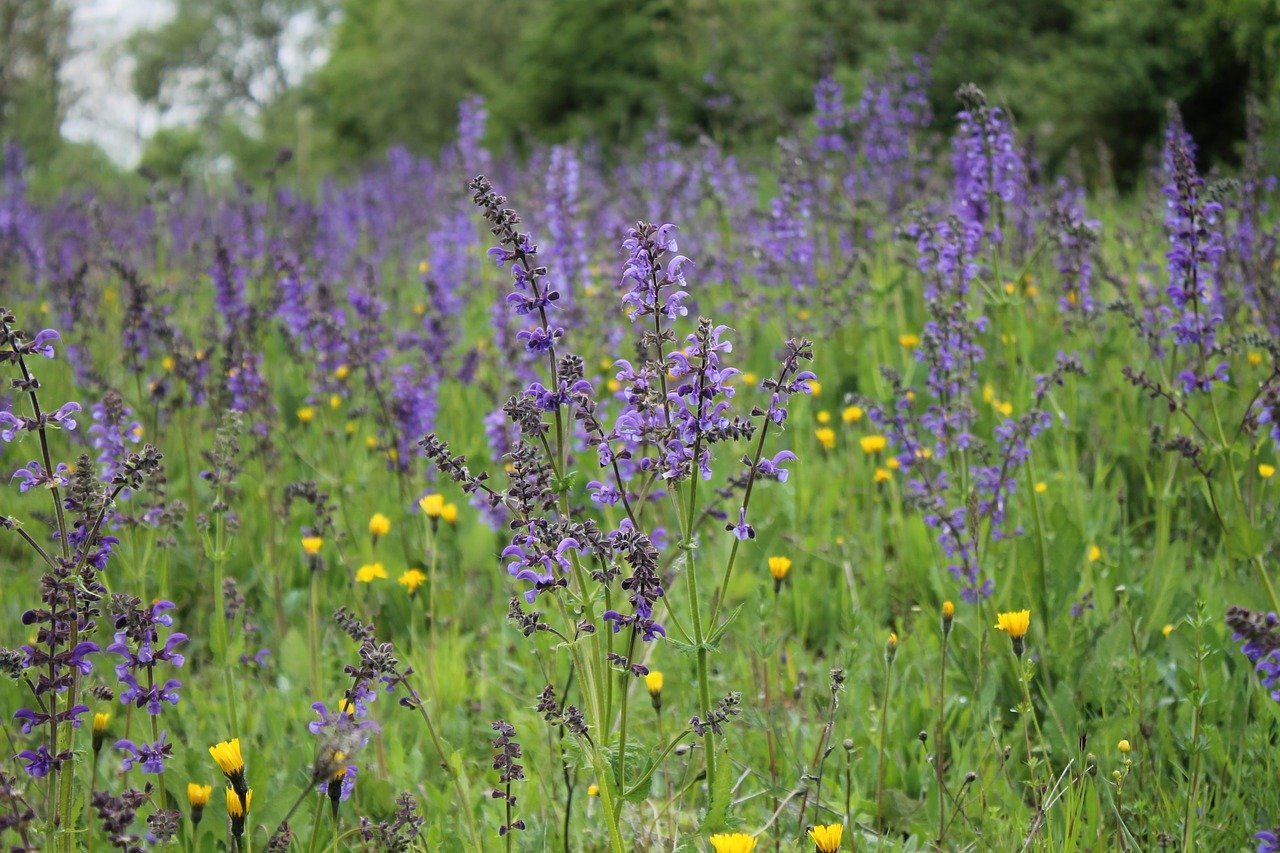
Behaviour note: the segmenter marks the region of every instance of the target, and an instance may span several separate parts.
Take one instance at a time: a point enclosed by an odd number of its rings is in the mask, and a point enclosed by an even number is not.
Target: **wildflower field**
[[[1214,850],[1280,850],[1280,633],[1273,547],[1280,431],[1280,286],[1274,180],[1264,174],[1254,125],[1240,174],[1202,174],[1175,107],[1142,187],[1125,195],[1047,174],[1009,116],[973,86],[959,91],[954,129],[926,107],[923,65],[900,64],[849,96],[828,79],[816,86],[816,123],[752,158],[652,134],[641,157],[580,144],[534,149],[519,158],[483,147],[484,104],[462,104],[458,143],[434,160],[403,152],[309,192],[293,187],[287,155],[258,183],[222,190],[156,185],[145,200],[76,192],[41,200],[26,191],[21,151],[8,150],[0,193],[0,546],[5,763],[0,776],[0,833],[10,849],[355,850]]]

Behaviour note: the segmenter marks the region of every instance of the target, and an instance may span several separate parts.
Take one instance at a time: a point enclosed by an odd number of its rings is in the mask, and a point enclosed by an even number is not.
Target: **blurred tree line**
[[[1090,173],[1107,164],[1124,183],[1139,175],[1147,153],[1158,144],[1167,99],[1177,100],[1206,160],[1233,163],[1243,136],[1245,97],[1254,92],[1280,130],[1280,0],[871,0],[196,0],[174,0],[174,18],[131,39],[137,95],[162,107],[182,104],[192,123],[160,132],[147,146],[143,166],[151,173],[173,175],[231,163],[249,172],[266,170],[282,146],[296,150],[299,167],[317,176],[377,155],[395,143],[430,153],[454,137],[458,101],[479,92],[490,102],[490,143],[501,147],[590,136],[610,145],[637,147],[659,119],[680,139],[706,134],[724,143],[748,149],[790,132],[812,111],[812,86],[822,74],[833,74],[853,97],[867,72],[881,69],[894,54],[926,53],[933,68],[930,97],[943,120],[955,112],[954,90],[963,82],[975,81],[1014,115],[1049,169],[1073,157]],[[40,57],[7,62],[0,44],[0,137],[10,131],[10,64],[24,81],[48,72]],[[0,0],[0,10],[56,7],[60,0]],[[308,67],[308,56],[324,56],[321,65]]]

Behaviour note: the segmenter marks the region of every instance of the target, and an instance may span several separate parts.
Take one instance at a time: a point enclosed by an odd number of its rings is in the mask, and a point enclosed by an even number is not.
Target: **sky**
[[[138,161],[144,140],[160,126],[160,117],[155,109],[143,106],[133,94],[130,83],[130,62],[123,52],[123,42],[134,30],[163,23],[171,12],[166,0],[77,0],[73,5],[72,34],[73,59],[65,66],[64,79],[73,99],[62,128],[66,138],[96,143],[122,166],[133,167]]]

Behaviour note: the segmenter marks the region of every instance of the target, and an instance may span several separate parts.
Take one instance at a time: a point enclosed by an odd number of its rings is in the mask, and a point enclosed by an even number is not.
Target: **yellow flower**
[[[340,408],[342,404],[342,397],[337,394],[330,395],[329,404],[331,409],[336,410]]]
[[[830,413],[825,410],[817,412],[816,418],[819,423],[824,425],[829,423],[831,419]]]
[[[1020,658],[1024,650],[1024,638],[1029,628],[1030,616],[1030,610],[998,613],[998,622],[994,627],[1005,632],[1010,636],[1015,655]]]
[[[744,384],[753,386],[759,382],[759,378],[757,374],[751,371],[747,371],[742,374],[742,380]]]
[[[1046,482],[1041,481],[1034,484],[1034,491],[1038,494],[1044,494],[1048,488]]]
[[[902,347],[909,350],[914,348],[920,345],[921,341],[920,337],[915,334],[903,334],[899,336],[899,342]]]
[[[943,618],[949,620],[955,617],[955,606],[949,599],[942,604],[941,610]]]
[[[1263,358],[1262,354],[1258,352],[1249,352],[1247,357],[1250,365],[1257,366],[1262,363]]]
[[[99,712],[94,714],[92,726],[92,731],[95,735],[100,734],[105,732],[109,723],[111,714],[107,713]]]
[[[458,517],[458,508],[456,504],[452,503],[446,503],[441,510],[440,516],[446,523],[455,524]]]
[[[792,560],[785,556],[773,556],[768,558],[767,562],[769,571],[775,580],[781,580],[786,577],[792,564]]]
[[[1012,294],[1015,292],[1016,288],[1013,282],[1006,281],[1004,284],[1004,289],[1007,294]]]
[[[890,456],[885,463],[890,471],[895,471],[900,469],[900,463],[897,457]]]
[[[368,527],[370,534],[375,537],[379,537],[387,535],[391,528],[391,521],[387,516],[381,513],[374,513],[369,522]]]
[[[811,312],[807,309],[801,309],[796,312],[796,318],[802,322],[807,322],[811,317]]]
[[[839,849],[842,838],[843,824],[831,824],[829,825],[816,825],[809,828],[808,835],[815,845],[817,853],[834,853]]]
[[[1131,744],[1127,739],[1123,739],[1119,741],[1117,748],[1123,754],[1129,753],[1131,750]]]
[[[649,672],[644,678],[647,690],[652,695],[658,695],[662,692],[664,685],[664,674],[660,671],[655,670]]]
[[[425,315],[427,308],[426,304],[420,302],[414,304],[413,309],[414,315],[421,316]]]
[[[207,805],[212,793],[212,786],[189,782],[187,788],[188,800],[190,805],[194,808],[202,808]]]
[[[1013,406],[1011,402],[1000,402],[998,401],[993,403],[993,407],[1001,414],[1007,417],[1011,415],[1013,411]]]
[[[821,393],[821,385],[819,381],[815,380],[809,380],[810,392],[813,397],[818,397]],[[754,845],[754,838],[753,843]]]
[[[234,786],[243,787],[245,766],[241,751],[239,738],[228,741],[224,741],[210,747],[208,751],[224,774]]]
[[[425,515],[431,518],[439,518],[443,513],[445,503],[442,495],[438,494],[429,494],[422,497],[419,501],[420,508]]]
[[[161,366],[167,372],[173,371],[175,366],[175,359],[171,356],[166,356],[162,359]]]
[[[884,468],[876,468],[874,472],[873,479],[876,484],[888,481],[893,477],[890,471]]]
[[[298,421],[304,424],[310,423],[314,418],[314,409],[308,405],[297,409],[296,414]]]
[[[607,379],[606,386],[607,390],[611,393],[616,393],[621,390],[622,384],[618,379],[614,378]]]
[[[386,579],[388,575],[383,565],[376,562],[369,564],[365,564],[358,569],[356,575],[356,581],[362,583],[370,583],[375,579]]]
[[[849,424],[856,423],[864,417],[864,412],[862,408],[856,405],[852,405],[845,407],[842,411],[842,419],[844,423]]]
[[[251,808],[253,791],[250,789],[246,790],[243,801],[233,788],[226,788],[226,794],[227,812],[232,824],[232,834],[238,838],[244,834],[244,820]]]
[[[1258,472],[1261,477],[1265,479],[1269,479],[1275,475],[1277,469],[1272,465],[1264,463],[1258,465]]]
[[[590,797],[599,797],[599,785],[593,783],[588,786],[587,791],[587,795]]]
[[[418,270],[420,274],[425,275],[429,273],[431,266],[429,262],[423,259],[418,266]]]
[[[751,853],[756,847],[756,838],[746,833],[721,833],[710,836],[710,842],[715,853]]]
[[[407,570],[398,577],[397,582],[401,585],[405,587],[409,595],[414,595],[417,589],[425,583],[427,579],[427,575],[417,568]]]
[[[345,430],[346,434],[350,436],[354,434],[357,428],[357,424],[353,421],[349,421],[346,425]]]
[[[1030,616],[1030,610],[998,613],[998,622],[994,627],[999,630],[1005,631],[1011,637],[1016,639],[1024,637],[1029,628]]]
[[[1175,629],[1175,626],[1172,624],[1166,624],[1161,630],[1162,635],[1167,639]]]
[[[315,556],[319,552],[323,545],[324,541],[322,537],[316,536],[302,537],[301,543],[305,554],[309,556]]]
[[[1100,560],[1103,554],[1101,549],[1098,545],[1094,544],[1089,547],[1087,554],[1088,562],[1092,563]]]
[[[344,364],[336,368],[333,374],[334,378],[340,381],[347,379],[350,374],[350,367]]]
[[[824,449],[829,450],[834,449],[836,442],[836,435],[834,430],[829,427],[821,427],[815,431],[815,436]]]
[[[1035,285],[1031,284],[1027,284],[1025,290],[1027,297],[1033,298],[1038,295],[1038,289]]]
[[[872,454],[884,450],[887,445],[887,441],[885,437],[881,435],[871,435],[860,438],[860,445],[864,454]]]
[[[368,435],[366,438],[366,447],[371,450],[377,449],[378,442],[377,438],[373,435]]]

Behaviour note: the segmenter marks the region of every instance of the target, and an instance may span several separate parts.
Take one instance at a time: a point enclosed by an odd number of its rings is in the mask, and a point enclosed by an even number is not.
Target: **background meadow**
[[[535,146],[520,155],[485,145],[486,102],[463,101],[455,142],[430,159],[397,147],[362,170],[301,187],[288,151],[254,182],[206,190],[199,182],[155,181],[146,194],[28,191],[22,149],[8,148],[0,204],[0,302],[4,302],[0,458],[12,477],[0,502],[7,762],[0,780],[0,829],[15,848],[748,850],[756,849],[1277,849],[1267,830],[1279,822],[1273,560],[1280,361],[1274,182],[1263,169],[1261,116],[1253,111],[1240,169],[1210,170],[1170,106],[1163,145],[1124,196],[1070,167],[1050,176],[1007,112],[967,86],[940,121],[930,105],[928,60],[895,61],[854,91],[825,76],[813,89],[814,116],[776,144],[745,153],[653,129],[634,152],[583,142]]]

